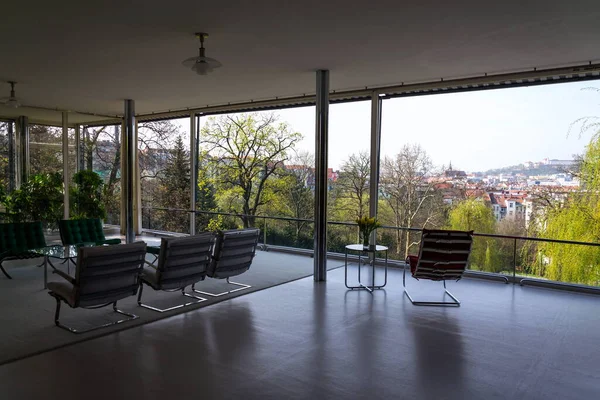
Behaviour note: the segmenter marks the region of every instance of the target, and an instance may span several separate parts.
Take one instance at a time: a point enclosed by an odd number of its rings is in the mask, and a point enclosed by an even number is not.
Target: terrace
[[[2,218],[45,219],[49,229],[57,219],[79,217],[84,207],[79,185],[72,182],[74,173],[94,170],[102,179],[106,232],[129,243],[139,240],[156,245],[161,235],[193,235],[209,228],[260,227],[262,244],[249,271],[238,278],[252,288],[162,314],[139,308],[134,297],[119,303],[122,309],[140,315],[139,320],[77,336],[53,326],[54,301],[43,288],[43,272],[36,259],[7,263],[13,279],[0,278],[3,326],[0,330],[0,397],[5,398],[159,398],[196,395],[211,398],[595,398],[599,396],[597,333],[600,326],[597,268],[584,275],[550,274],[550,244],[568,254],[595,255],[596,239],[548,241],[544,238],[476,232],[479,253],[462,280],[448,285],[462,303],[460,308],[414,307],[402,291],[403,255],[420,241],[421,223],[380,227],[371,241],[391,247],[388,286],[372,293],[344,287],[344,245],[357,242],[357,225],[331,215],[332,181],[341,177],[330,167],[335,148],[350,143],[366,166],[359,198],[362,215],[383,216],[382,202],[387,197],[383,155],[395,136],[432,142],[425,132],[386,131],[394,111],[419,98],[476,93],[505,93],[518,88],[594,83],[600,78],[598,5],[506,3],[484,6],[476,2],[434,6],[414,1],[373,6],[354,1],[284,3],[268,0],[231,5],[190,3],[171,6],[151,1],[112,5],[66,1],[60,8],[49,2],[31,8],[16,3],[5,7],[8,17],[0,29],[0,43],[7,57],[0,65],[0,78],[17,82],[15,108],[0,106],[0,185],[3,193],[22,193],[36,173],[55,173],[38,190],[26,217],[15,213],[15,202]],[[296,201],[305,211],[283,215],[275,205],[288,205],[290,189],[277,187],[253,214],[242,212],[240,187],[227,187],[234,162],[216,151],[219,119],[247,115],[268,119],[270,111],[295,110],[315,156],[293,170],[303,191]],[[198,50],[194,32],[210,32],[205,51],[224,65],[205,75],[184,69],[180,62]],[[112,320],[108,312],[65,309],[64,321],[85,327]],[[408,280],[413,295],[439,301],[443,294],[439,283]],[[472,150],[466,140],[462,154],[449,156],[455,165],[479,153],[490,156],[495,148]],[[259,160],[260,150],[248,157],[264,168],[253,179],[268,175],[284,161]],[[179,302],[164,293],[147,291],[147,300],[166,308]],[[207,181],[224,191],[218,208],[204,197]],[[360,136],[349,138],[334,115],[343,113]],[[427,116],[430,121],[447,118],[440,105]],[[221,292],[224,283],[206,280],[202,288]],[[356,278],[357,259],[351,256],[348,277]],[[169,171],[169,162],[176,158],[188,167]],[[478,110],[456,110],[468,122]],[[377,280],[383,278],[382,258],[376,261]],[[283,127],[284,140],[300,140]],[[440,201],[452,200],[452,187],[447,189]],[[47,242],[58,241],[56,232],[47,231]],[[173,183],[168,192],[160,181]],[[557,112],[548,105],[545,116]]]

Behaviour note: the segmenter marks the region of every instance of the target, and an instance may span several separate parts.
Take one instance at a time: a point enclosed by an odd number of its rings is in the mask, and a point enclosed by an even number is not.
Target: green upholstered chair
[[[59,227],[61,240],[64,245],[79,245],[85,243],[93,243],[96,245],[110,244],[109,245],[121,243],[121,239],[117,238],[113,239],[106,239],[103,232],[102,221],[98,218],[92,219],[84,219],[62,220],[59,221]]]
[[[45,237],[43,232],[42,223],[38,221],[39,222],[7,223],[0,224],[0,268],[7,278],[12,279],[2,265],[3,261],[33,258],[41,257],[40,255],[28,251],[37,248],[46,247]]]

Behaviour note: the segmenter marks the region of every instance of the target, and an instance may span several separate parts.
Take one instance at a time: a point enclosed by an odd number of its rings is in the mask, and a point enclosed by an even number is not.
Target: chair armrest
[[[54,273],[58,274],[59,275],[63,278],[70,282],[71,284],[75,284],[75,278],[74,278],[60,270],[56,269],[54,269]]]

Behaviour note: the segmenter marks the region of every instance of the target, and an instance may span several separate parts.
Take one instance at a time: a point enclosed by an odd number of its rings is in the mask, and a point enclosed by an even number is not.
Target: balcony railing
[[[522,236],[515,236],[474,232],[474,249],[467,274],[481,278],[498,279],[508,282],[558,287],[569,290],[583,291],[600,294],[600,276],[591,283],[565,282],[549,280],[540,273],[544,268],[543,255],[536,253],[537,243],[554,243],[563,246],[585,246],[600,247],[600,243],[595,243]],[[196,213],[196,232],[205,231],[210,219],[218,221],[218,225],[223,229],[240,227],[242,217],[251,217],[254,221],[254,226],[261,229],[261,238],[260,243],[263,249],[280,248],[288,251],[313,252],[313,220],[287,217],[267,216],[250,216],[232,213],[209,211],[192,211],[184,209],[151,207],[143,207],[143,229],[153,231],[189,234],[189,215]],[[421,229],[405,227],[383,226],[377,229],[377,242],[389,247],[389,258],[392,264],[403,265],[405,260],[407,233],[409,242],[408,250],[413,254],[417,252]],[[328,221],[328,251],[334,255],[342,256],[346,244],[359,242],[358,227],[356,223],[337,221]],[[175,230],[170,223],[171,229],[165,229],[165,217],[179,221]]]

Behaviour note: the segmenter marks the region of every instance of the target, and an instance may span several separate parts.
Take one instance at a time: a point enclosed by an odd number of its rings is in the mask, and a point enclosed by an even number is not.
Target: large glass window
[[[149,229],[182,233],[189,233],[190,209],[190,136],[189,132],[190,118],[185,118],[148,122],[138,122],[138,140],[143,216],[143,227]]]
[[[369,215],[370,159],[371,101],[354,102],[330,105],[328,174],[329,178],[328,221],[345,223],[343,225],[330,223],[328,227],[328,251],[343,252],[346,244],[359,243],[358,229],[355,223],[355,219]]]
[[[121,197],[121,125],[107,125],[105,126],[85,126],[81,128],[81,149],[84,169],[93,171],[99,174],[104,181],[103,194],[103,199],[107,214],[105,223],[109,224],[120,225]]]
[[[62,127],[32,124],[29,127],[30,170],[31,175],[43,173],[59,173],[62,175],[63,170],[62,147]]]
[[[395,232],[380,230],[383,240],[391,244],[393,256],[399,259],[418,251],[419,235],[407,232],[401,228],[445,228],[471,230],[481,234],[540,237],[595,242],[600,234],[599,170],[599,126],[594,116],[600,116],[597,106],[600,92],[586,88],[599,85],[597,81],[448,94],[442,94],[384,100],[383,105],[380,193],[380,218],[385,225],[399,227]],[[475,240],[470,263],[471,269],[511,274],[516,266],[516,274],[598,285],[600,281],[599,248],[479,236]]]
[[[197,165],[198,184],[196,225],[198,230],[221,228],[260,227],[267,244],[311,248],[313,239],[314,175],[314,107],[304,107],[284,110],[229,114],[201,118],[199,141],[199,155]]]
[[[10,181],[10,156],[9,152],[10,146],[9,147],[10,136],[11,136],[9,132],[12,131],[14,136],[14,126],[13,122],[7,121],[0,121],[0,193],[5,193],[9,191]]]

